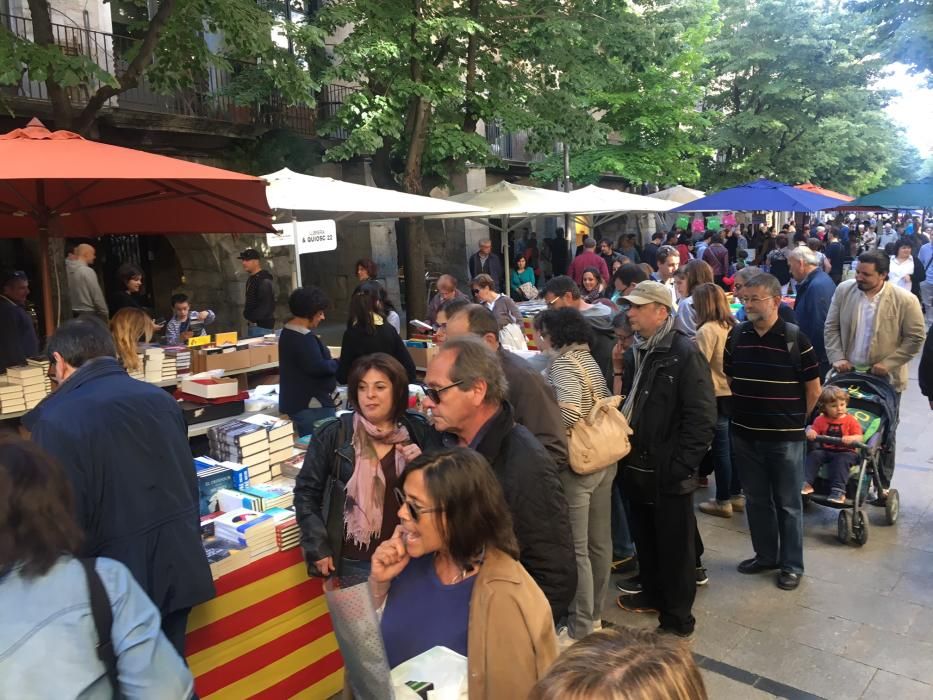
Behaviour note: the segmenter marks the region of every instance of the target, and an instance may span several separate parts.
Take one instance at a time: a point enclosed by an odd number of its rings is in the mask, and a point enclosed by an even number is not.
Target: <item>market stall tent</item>
[[[486,214],[484,207],[454,202],[447,199],[423,196],[341,181],[326,177],[319,177],[295,172],[286,168],[261,177],[267,183],[266,196],[272,209],[290,210],[298,217],[305,220],[328,219],[343,221],[357,221],[417,217],[433,214]]]
[[[51,272],[48,237],[95,237],[111,234],[134,234],[263,233],[273,231],[264,182],[256,177],[150,153],[90,141],[71,131],[50,131],[35,118],[25,127],[0,136],[0,237],[39,238],[39,258],[46,334],[52,334],[56,319],[52,307]]]
[[[760,211],[799,212],[818,211],[835,208],[843,203],[841,199],[829,197],[799,189],[785,183],[771,181],[764,178],[711,194],[675,208],[673,212]]]
[[[699,190],[693,189],[681,185],[678,185],[647,195],[648,197],[671,201],[681,204],[685,204],[705,196],[705,193]]]
[[[850,202],[852,206],[907,210],[924,209],[933,208],[933,176],[912,183],[908,183],[862,196]]]

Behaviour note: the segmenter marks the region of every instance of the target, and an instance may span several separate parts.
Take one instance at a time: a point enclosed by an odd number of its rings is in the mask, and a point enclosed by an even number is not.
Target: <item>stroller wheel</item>
[[[843,544],[847,544],[852,535],[852,515],[850,511],[844,509],[839,512],[837,524],[837,539]]]
[[[886,521],[888,525],[894,525],[898,519],[899,513],[899,492],[895,489],[890,489],[886,498],[885,509]]]
[[[858,546],[864,545],[869,540],[869,526],[867,514],[865,510],[859,509],[854,512],[853,519],[853,536],[855,541]]]

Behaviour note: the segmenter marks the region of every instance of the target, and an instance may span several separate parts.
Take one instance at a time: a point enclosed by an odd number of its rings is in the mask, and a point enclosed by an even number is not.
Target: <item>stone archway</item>
[[[242,316],[246,277],[237,256],[245,248],[256,248],[264,257],[263,266],[273,274],[276,283],[277,317],[280,326],[287,316],[287,299],[291,290],[292,268],[290,248],[269,248],[264,238],[259,236],[220,234],[166,236],[181,265],[182,277],[173,293],[184,292],[191,297],[193,309],[211,308],[217,315],[215,329],[245,331],[245,323]]]

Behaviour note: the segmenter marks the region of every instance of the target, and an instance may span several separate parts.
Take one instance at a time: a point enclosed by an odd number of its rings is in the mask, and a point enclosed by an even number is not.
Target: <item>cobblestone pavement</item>
[[[709,571],[710,583],[698,591],[695,609],[698,627],[691,644],[700,663],[711,699],[750,699],[772,697],[803,698],[896,698],[900,700],[933,698],[933,412],[917,387],[917,362],[912,363],[908,391],[903,396],[897,442],[897,465],[893,485],[901,494],[901,514],[895,526],[887,526],[883,509],[867,505],[870,520],[869,541],[862,547],[840,544],[836,539],[837,511],[813,505],[805,513],[805,576],[796,592],[780,591],[771,575],[748,576],[737,573],[736,563],[753,555],[744,514],[728,519],[696,514],[706,549],[704,564]],[[656,627],[656,616],[623,612],[615,605],[615,594],[606,604],[603,617],[616,624]],[[702,488],[696,495],[697,502],[712,496],[712,491]]]

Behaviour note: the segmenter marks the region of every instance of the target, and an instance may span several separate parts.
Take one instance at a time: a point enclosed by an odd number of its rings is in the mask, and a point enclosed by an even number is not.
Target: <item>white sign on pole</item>
[[[298,254],[336,250],[337,244],[335,220],[320,220],[312,221],[295,222],[295,242]]]
[[[295,241],[294,234],[294,223],[290,223],[272,224],[277,231],[276,233],[267,233],[267,246],[274,247],[289,245],[293,245]]]

